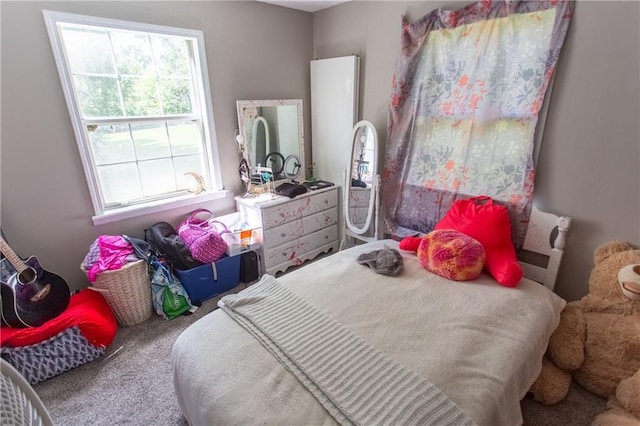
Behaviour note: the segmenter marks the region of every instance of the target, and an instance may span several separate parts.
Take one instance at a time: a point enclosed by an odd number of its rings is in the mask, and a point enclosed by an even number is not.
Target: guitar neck
[[[0,252],[2,252],[11,265],[15,268],[18,273],[21,273],[29,267],[25,264],[22,260],[11,248],[5,240],[0,236]]]

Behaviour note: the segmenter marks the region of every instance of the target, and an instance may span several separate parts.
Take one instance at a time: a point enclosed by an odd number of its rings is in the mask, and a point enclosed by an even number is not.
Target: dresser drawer
[[[371,192],[371,188],[350,188],[350,207],[368,207],[370,203]]]
[[[336,207],[306,216],[269,229],[263,233],[263,240],[266,247],[275,247],[297,238],[301,238],[307,235],[329,226],[337,224],[338,216]]]
[[[352,224],[358,227],[362,227],[365,223],[369,211],[368,207],[352,207],[349,209],[350,219]]]
[[[275,205],[271,207],[264,208],[262,216],[262,221],[263,229],[266,230],[309,215],[337,206],[337,190],[332,190],[307,196],[303,196],[298,199],[293,199],[289,202]]]
[[[300,264],[309,258],[304,255],[323,246],[333,243],[338,241],[338,228],[336,224],[331,226],[320,230],[305,236],[269,249],[265,249],[265,267],[267,271],[278,265],[289,262],[293,264]]]

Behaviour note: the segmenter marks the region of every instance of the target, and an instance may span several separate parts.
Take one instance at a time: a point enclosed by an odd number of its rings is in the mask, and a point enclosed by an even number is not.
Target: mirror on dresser
[[[290,179],[306,180],[305,167],[303,117],[303,107],[301,99],[276,99],[274,100],[237,100],[238,125],[241,136],[243,155],[251,167],[260,166],[272,168],[275,180]]]

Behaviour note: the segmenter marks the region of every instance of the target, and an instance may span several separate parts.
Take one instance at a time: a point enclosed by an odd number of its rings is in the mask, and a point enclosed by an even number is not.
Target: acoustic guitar
[[[71,294],[68,285],[64,279],[59,276],[44,269],[36,257],[31,255],[25,262],[13,251],[4,239],[0,236],[0,250],[5,257],[0,262],[0,285],[1,307],[0,316],[3,324],[13,328],[37,327],[61,314],[68,306]]]

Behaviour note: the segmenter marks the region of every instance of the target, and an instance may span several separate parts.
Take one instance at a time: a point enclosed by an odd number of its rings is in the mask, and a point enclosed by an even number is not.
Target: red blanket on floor
[[[105,347],[111,344],[117,331],[117,322],[111,309],[102,295],[92,290],[83,290],[71,296],[69,305],[65,311],[57,317],[48,321],[39,327],[16,329],[3,326],[0,330],[0,345],[5,346],[18,347],[36,344],[55,336],[66,329],[77,325],[81,332],[93,346]]]

